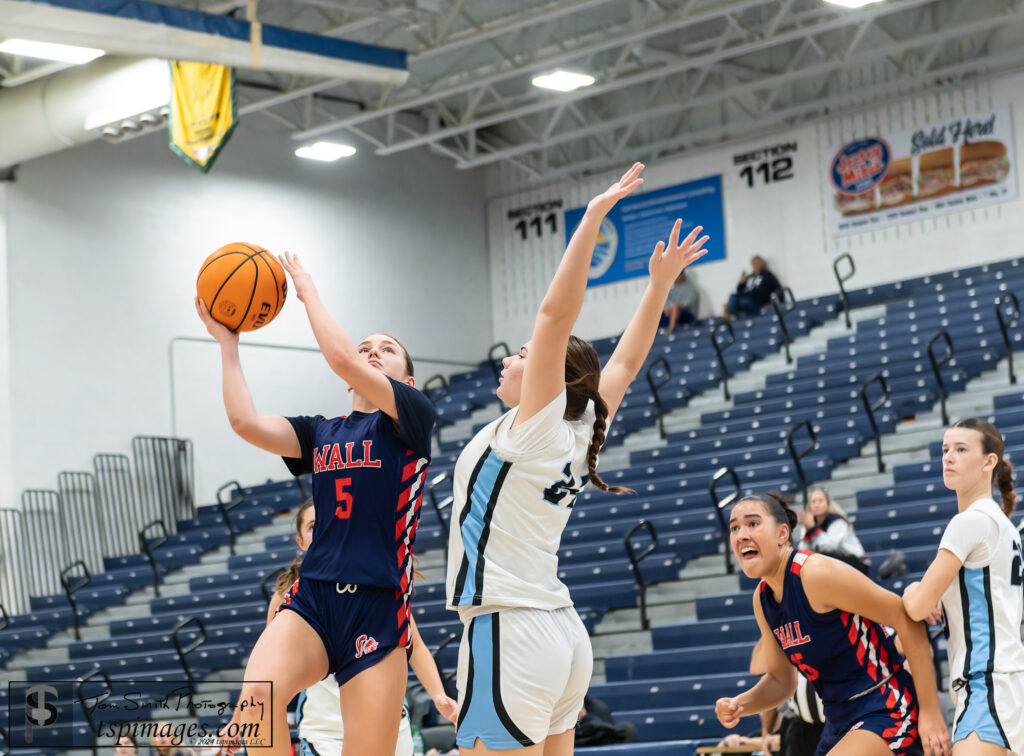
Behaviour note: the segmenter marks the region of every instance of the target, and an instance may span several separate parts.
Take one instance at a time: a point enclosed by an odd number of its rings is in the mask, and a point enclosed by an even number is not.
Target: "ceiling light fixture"
[[[295,150],[295,155],[299,157],[303,158],[328,162],[332,162],[344,157],[348,157],[356,154],[356,148],[350,145],[319,141],[311,145],[300,147]]]
[[[863,7],[867,5],[885,1],[883,0],[825,0],[827,3],[853,9]]]
[[[532,79],[532,83],[535,87],[550,89],[563,92],[567,92],[594,84],[595,78],[587,74],[560,70],[546,74],[540,75]]]
[[[24,56],[73,64],[84,64],[105,54],[105,50],[61,44],[33,41],[21,39],[8,39],[0,44],[0,52],[15,55]]]

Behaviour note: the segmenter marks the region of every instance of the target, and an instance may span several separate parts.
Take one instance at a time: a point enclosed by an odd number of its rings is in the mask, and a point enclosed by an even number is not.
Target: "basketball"
[[[284,270],[274,255],[260,246],[246,243],[232,243],[222,247],[209,256],[202,265],[197,280],[197,294],[206,304],[213,318],[235,332],[256,330],[266,325],[280,312],[287,296],[287,283]]]

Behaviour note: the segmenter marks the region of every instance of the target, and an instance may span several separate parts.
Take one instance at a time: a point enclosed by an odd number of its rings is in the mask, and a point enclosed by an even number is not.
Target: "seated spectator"
[[[809,495],[806,507],[797,513],[800,523],[795,534],[798,539],[797,548],[825,554],[850,564],[868,575],[870,562],[844,511],[831,497],[825,488],[813,488]]]
[[[196,756],[193,750],[180,744],[175,745],[173,736],[174,727],[166,722],[158,722],[156,728],[157,734],[153,735],[151,739],[151,748],[154,753],[160,756]]]
[[[115,743],[114,752],[114,756],[136,756],[138,750],[134,739],[129,735],[125,734],[120,736]]]
[[[759,256],[753,256],[751,260],[751,273],[743,272],[735,291],[730,297],[726,305],[724,319],[729,320],[735,320],[738,315],[754,315],[769,304],[773,295],[781,289],[781,285],[775,275],[768,270],[765,260]]]
[[[662,322],[666,327],[667,333],[672,333],[677,325],[687,325],[696,321],[699,308],[700,295],[692,276],[688,278],[685,268],[676,279],[667,297]]]
[[[593,698],[588,695],[584,699],[584,707],[579,714],[575,738],[575,746],[609,745],[635,741],[639,738],[636,726],[629,722],[615,723],[606,704],[599,699]]]

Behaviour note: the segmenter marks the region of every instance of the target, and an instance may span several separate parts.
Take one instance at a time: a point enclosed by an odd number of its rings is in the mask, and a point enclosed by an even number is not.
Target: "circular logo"
[[[887,172],[891,161],[891,152],[888,143],[878,138],[869,138],[848,143],[837,152],[831,163],[830,178],[837,191],[843,194],[858,195],[873,189],[883,178]]]
[[[616,256],[618,241],[618,234],[613,222],[607,216],[602,222],[592,257],[588,279],[593,280],[602,277],[609,269]]]
[[[237,308],[235,304],[226,300],[222,300],[217,306],[218,312],[225,317],[232,317],[237,313]]]

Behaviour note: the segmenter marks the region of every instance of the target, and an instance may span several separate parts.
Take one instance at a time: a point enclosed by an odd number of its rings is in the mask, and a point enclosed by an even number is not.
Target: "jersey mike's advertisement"
[[[840,144],[827,145],[824,157],[827,225],[833,235],[845,235],[928,218],[1017,198],[1012,124],[1010,107],[921,123],[901,131],[870,136]]]

